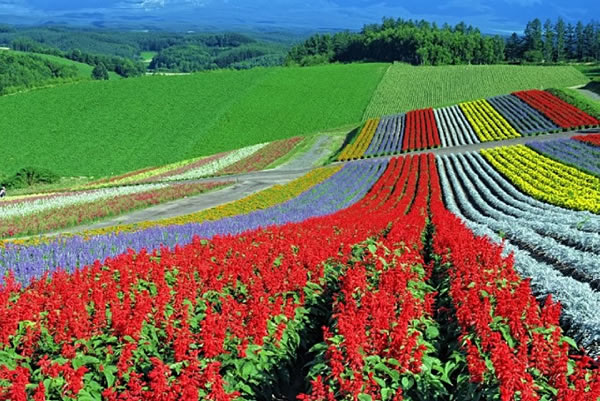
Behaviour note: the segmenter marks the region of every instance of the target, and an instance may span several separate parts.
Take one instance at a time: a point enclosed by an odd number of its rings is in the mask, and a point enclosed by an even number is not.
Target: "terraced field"
[[[175,218],[67,235],[3,240],[0,253],[0,399],[138,399],[164,401],[187,399],[237,400],[296,399],[308,401],[339,400],[598,400],[600,396],[600,321],[598,316],[600,275],[600,177],[597,172],[600,136],[583,133],[568,139],[549,139],[558,128],[573,131],[598,124],[597,120],[543,92],[529,91],[440,109],[427,108],[367,121],[339,156],[344,162],[309,171],[300,178],[218,207]],[[100,180],[70,193],[17,197],[0,200],[0,216],[38,216],[60,203],[68,206],[54,213],[67,214],[80,200],[124,196],[140,191],[209,184],[225,177],[199,182],[197,177],[263,168],[296,145],[283,140]],[[489,140],[516,135],[526,144],[509,146]],[[444,146],[448,151],[438,157],[424,149]],[[477,152],[459,152],[468,143],[482,147]],[[376,157],[393,152],[406,153],[396,157]]]
[[[369,120],[357,138],[342,151],[338,160],[352,160],[367,157],[388,155],[435,148],[470,145],[485,142],[491,142],[574,129],[600,127],[600,121],[547,92],[531,90],[463,103],[446,108],[415,110],[402,114]]]

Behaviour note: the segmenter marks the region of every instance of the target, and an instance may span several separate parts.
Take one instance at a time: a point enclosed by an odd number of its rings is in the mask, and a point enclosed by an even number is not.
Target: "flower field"
[[[159,182],[180,181],[197,179],[209,176],[215,176],[246,173],[265,169],[270,165],[290,152],[302,141],[302,137],[293,137],[293,138],[277,141],[266,144],[255,145],[234,151],[222,153],[207,157],[196,158],[158,167],[139,170],[121,175],[92,182],[82,188],[86,189]]]
[[[213,183],[179,184],[152,184],[117,187],[67,193],[58,193],[7,201],[0,201],[0,240],[5,238],[26,235],[33,235],[53,231],[94,221],[111,216],[115,216],[138,209],[202,193],[208,191],[222,188],[231,184],[214,182]]]
[[[589,211],[596,213],[600,212],[600,178],[586,173],[577,169],[555,161],[536,152],[528,147],[517,145],[517,146],[492,149],[482,151],[483,156],[500,172],[524,192],[544,202],[576,210]]]
[[[0,200],[0,400],[149,401],[203,400],[224,401],[445,401],[450,400],[513,401],[600,401],[600,140],[598,135],[522,138],[513,147],[483,143],[600,125],[594,118],[543,91],[524,91],[435,109],[425,108],[368,120],[331,166],[316,168],[294,180],[209,209],[177,217],[53,236],[6,238],[44,233],[226,186],[226,178],[197,182],[198,178],[263,170],[294,150],[303,138],[295,137],[101,179],[65,192],[32,194]]]
[[[519,137],[520,135],[499,113],[495,111],[489,103],[485,100],[466,102],[459,105],[481,142],[494,141]]]
[[[478,207],[501,208],[493,196],[521,201],[522,217],[512,217],[517,209],[506,209],[506,226],[521,224],[530,231],[505,233],[519,247],[543,229],[563,245],[571,240],[571,252],[595,253],[597,245],[593,236],[578,237],[575,229],[527,217],[540,209],[565,216],[562,221],[579,221],[583,214],[548,205],[520,193],[481,156],[472,154],[462,157],[407,156],[386,161],[371,160],[350,163],[313,188],[280,205],[205,225],[174,226],[94,238],[71,238],[70,249],[56,260],[56,243],[21,249],[20,256],[7,262],[7,256],[18,247],[5,245],[0,257],[7,270],[0,292],[0,398],[14,400],[86,399],[97,400],[251,400],[295,397],[301,400],[371,400],[464,399],[519,399],[596,400],[600,395],[600,374],[590,358],[582,356],[560,325],[561,312],[567,316],[578,344],[590,348],[597,340],[593,294],[578,292],[567,298],[568,291],[583,280],[566,274],[563,280],[541,292],[545,264],[531,281],[520,278],[535,269],[521,264],[520,256],[502,256],[502,248],[489,238],[475,236],[463,223],[463,185],[483,197]],[[594,274],[577,253],[567,260],[586,274]],[[584,220],[580,230],[597,235],[598,218]],[[69,258],[87,245],[106,253]],[[493,179],[502,190],[484,191]],[[111,241],[118,238],[127,244],[122,247]]]
[[[376,120],[370,120],[356,140],[345,148],[339,155],[338,160],[353,160],[361,158],[395,154],[440,147],[445,148],[536,135],[558,132],[562,130],[573,130],[584,127],[596,127],[600,125],[599,121],[547,92],[531,90],[518,92],[511,95],[496,96],[491,98],[461,103],[457,105],[435,109],[423,109],[381,118],[378,125],[374,127]]]
[[[354,160],[362,157],[368,149],[377,131],[379,123],[379,119],[372,119],[367,121],[362,129],[353,143],[344,148],[337,160]]]
[[[595,146],[600,146],[600,135],[586,135],[584,136],[576,136],[572,138]]]
[[[434,110],[435,116],[440,134],[441,143],[441,147],[459,146],[477,143],[481,142],[480,141],[462,111],[458,106],[453,106]]]
[[[600,149],[586,141],[580,141],[572,139],[559,140],[542,142],[534,142],[528,143],[528,146],[540,153],[553,159],[579,169],[583,171],[600,177]]]
[[[514,94],[541,112],[558,125],[563,128],[597,126],[600,122],[595,118],[590,116],[584,112],[554,96],[547,92],[536,90],[525,91],[517,92]]]
[[[519,132],[523,135],[535,135],[540,133],[557,131],[561,128],[555,124],[543,115],[516,96],[509,95],[499,96],[488,99],[488,102]]]
[[[510,245],[510,250],[515,252],[515,266],[519,273],[532,279],[532,284],[537,294],[545,296],[550,294],[563,305],[563,319],[568,321],[572,335],[583,345],[595,348],[596,354],[600,349],[600,320],[596,311],[600,304],[600,297],[597,292],[600,270],[597,261],[600,250],[600,216],[587,212],[572,211],[541,202],[520,192],[494,169],[483,157],[475,153],[438,157],[438,162],[445,203],[450,211],[464,219],[475,231],[499,239],[497,233],[502,233],[502,241]]]
[[[434,114],[432,109],[422,109],[424,110],[419,110],[408,112],[406,116],[405,132],[403,140],[402,151],[414,150],[429,149],[441,146],[439,134],[435,120]]]

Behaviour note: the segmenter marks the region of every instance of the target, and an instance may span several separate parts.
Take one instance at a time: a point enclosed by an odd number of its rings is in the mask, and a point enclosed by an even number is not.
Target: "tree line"
[[[585,25],[580,21],[575,24],[565,23],[564,19],[559,18],[554,22],[549,19],[542,24],[541,20],[537,18],[527,23],[523,36],[514,32],[506,41],[506,60],[510,62],[555,63],[560,63],[569,61],[586,62],[600,61],[600,23],[592,22]]]
[[[336,62],[373,61],[389,62],[398,61],[418,65],[485,64],[509,63],[557,63],[569,61],[600,61],[600,24],[592,22],[586,25],[580,22],[574,25],[559,18],[555,23],[549,20],[542,25],[540,20],[536,19],[528,23],[523,35],[514,33],[508,38],[486,35],[476,28],[461,22],[455,26],[445,24],[441,26],[423,20],[418,21],[388,18],[384,18],[381,24],[373,24],[365,25],[360,32],[341,32],[333,34],[316,34],[291,49],[286,58],[286,65],[311,65]]]

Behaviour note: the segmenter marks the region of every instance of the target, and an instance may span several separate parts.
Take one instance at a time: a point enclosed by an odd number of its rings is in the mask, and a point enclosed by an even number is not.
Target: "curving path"
[[[234,184],[223,189],[173,201],[87,225],[74,227],[45,235],[57,235],[63,233],[75,233],[87,230],[149,221],[153,221],[180,216],[200,211],[238,200],[257,192],[267,189],[276,184],[284,184],[298,178],[316,168],[311,165],[308,155],[303,154],[276,169],[255,172],[221,177],[213,177],[195,180],[189,182],[233,182]],[[600,133],[600,129],[588,129],[561,133],[517,138],[500,141],[480,143],[455,147],[440,148],[408,153],[414,155],[425,153],[431,153],[438,155],[461,154],[495,147],[522,144],[533,141],[549,141],[562,138],[567,138],[584,133]],[[325,138],[317,141],[307,153],[312,158],[321,154]],[[401,155],[375,157],[372,159],[390,159]],[[303,168],[287,169],[288,167],[311,166]],[[344,164],[348,162],[336,162],[333,164]],[[297,158],[300,162],[294,162]]]

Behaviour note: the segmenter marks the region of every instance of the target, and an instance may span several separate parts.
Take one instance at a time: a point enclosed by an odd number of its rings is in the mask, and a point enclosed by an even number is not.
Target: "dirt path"
[[[325,159],[330,156],[331,152],[328,146],[328,135],[321,135],[308,151],[304,152],[296,157],[276,168],[273,170],[296,170],[315,167],[320,161]]]
[[[166,203],[113,218],[89,225],[75,227],[47,235],[56,235],[62,233],[75,233],[87,230],[137,223],[145,221],[154,221],[166,218],[176,217],[200,211],[238,200],[277,184],[285,184],[311,171],[315,167],[309,167],[294,169],[288,167],[310,166],[310,158],[321,155],[324,138],[316,142],[311,150],[277,169],[221,177],[217,177],[195,180],[189,182],[214,182],[233,181],[234,185],[223,189]],[[549,141],[563,138],[567,138],[587,132],[600,132],[600,129],[568,132],[531,137],[523,137],[501,141],[491,142],[455,147],[451,147],[414,152],[409,153],[413,155],[432,153],[436,155],[443,155],[472,152],[495,147],[522,144],[532,141]],[[389,159],[399,155],[378,157],[380,159]],[[345,162],[337,162],[333,164],[345,164]]]
[[[600,102],[600,95],[592,91],[586,89],[581,88],[577,89],[577,91],[591,99]]]
[[[435,155],[441,155],[460,154],[479,151],[483,149],[493,148],[503,146],[509,146],[528,143],[534,141],[544,142],[559,139],[564,139],[579,135],[586,133],[600,133],[600,128],[596,129],[589,129],[585,130],[564,132],[553,134],[548,134],[536,136],[527,136],[499,141],[486,142],[468,145],[442,148],[433,149],[411,152],[403,154],[402,155],[417,155],[427,153],[432,153]],[[401,155],[388,156],[379,157],[377,158],[389,159]],[[344,162],[337,162],[333,164],[344,164]]]
[[[176,200],[155,206],[87,225],[74,227],[50,234],[55,235],[62,233],[75,233],[83,231],[136,223],[147,221],[153,221],[185,215],[212,208],[220,205],[238,200],[257,192],[264,190],[276,184],[284,184],[307,173],[309,169],[290,171],[266,171],[222,178],[211,178],[197,181],[199,182],[222,181],[234,181],[234,185],[226,188],[194,196]]]
[[[575,90],[581,94],[593,100],[600,102],[600,95],[592,91],[585,89],[585,85],[578,85],[568,88]]]

